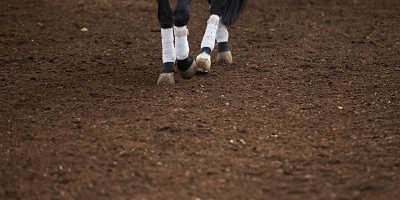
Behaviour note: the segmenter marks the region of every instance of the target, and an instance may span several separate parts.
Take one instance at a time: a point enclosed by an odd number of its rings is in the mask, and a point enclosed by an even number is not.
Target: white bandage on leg
[[[176,58],[174,44],[174,37],[173,28],[170,28],[166,29],[161,29],[162,43],[162,57],[163,63],[175,62]]]
[[[201,44],[201,48],[207,47],[213,50],[215,46],[216,35],[218,28],[220,17],[216,15],[211,15],[207,23],[207,27]]]
[[[219,23],[216,35],[216,39],[218,43],[224,42],[228,42],[229,38],[229,33],[227,27],[221,22],[219,22]]]
[[[174,29],[175,39],[175,50],[176,56],[178,60],[183,60],[187,58],[188,58],[189,54],[188,32],[187,26],[177,27],[175,25]]]

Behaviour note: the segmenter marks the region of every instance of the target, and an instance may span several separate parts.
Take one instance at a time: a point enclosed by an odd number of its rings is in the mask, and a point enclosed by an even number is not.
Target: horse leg
[[[174,14],[174,23],[175,45],[175,49],[177,60],[176,64],[182,78],[189,79],[196,75],[196,64],[193,59],[194,58],[189,57],[189,52],[190,52],[188,40],[188,31],[187,26],[190,16],[190,12],[191,0],[178,0],[177,3]]]
[[[176,58],[174,44],[173,21],[173,16],[172,11],[169,0],[157,0],[158,4],[158,20],[161,28],[162,52],[162,56],[163,66],[162,71],[159,77],[157,84],[175,84],[174,73],[174,69],[173,69],[175,62]]]
[[[229,34],[227,27],[224,25],[222,21],[220,21],[217,31],[216,36],[216,40],[218,44],[218,50],[217,59],[217,63],[221,63],[232,64],[233,62],[232,54],[228,46]]]
[[[215,42],[219,25],[220,19],[223,14],[224,10],[224,6],[225,0],[211,0],[211,15],[208,20],[207,23],[207,27],[205,32],[203,38],[201,45],[201,50],[200,54],[196,57],[197,69],[197,71],[202,72],[208,73],[211,69],[211,53],[213,50],[215,46]]]
[[[222,18],[219,23],[216,35],[217,47],[218,45],[217,63],[223,63],[232,64],[233,62],[231,51],[229,49],[228,44],[229,36],[229,32],[227,26],[224,24]],[[209,5],[211,5],[211,0],[208,0]]]

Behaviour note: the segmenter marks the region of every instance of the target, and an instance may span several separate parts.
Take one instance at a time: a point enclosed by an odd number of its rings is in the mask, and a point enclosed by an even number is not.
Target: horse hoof
[[[180,74],[183,79],[189,79],[193,78],[196,74],[197,68],[196,62],[192,62],[192,65],[185,71],[180,71]]]
[[[231,51],[226,51],[224,52],[218,52],[217,57],[217,63],[228,64],[232,64],[233,62],[232,54]]]
[[[157,85],[174,85],[175,83],[174,73],[161,73],[157,82]]]
[[[210,72],[211,70],[211,56],[205,52],[199,54],[196,59],[197,68],[197,72],[206,73]]]

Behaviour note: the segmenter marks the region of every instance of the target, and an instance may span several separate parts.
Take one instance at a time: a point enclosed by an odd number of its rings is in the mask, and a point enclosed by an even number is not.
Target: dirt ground
[[[207,76],[198,76],[189,81],[179,80],[174,87],[158,87],[156,83],[161,67],[160,33],[156,17],[156,1],[146,0],[0,0],[0,199],[123,199],[141,200],[164,199],[218,200],[223,199],[266,199],[270,200],[307,199],[381,199],[396,200],[400,195],[400,0],[250,0],[244,15],[231,30],[231,46],[235,61],[233,65],[213,65],[213,72]],[[194,1],[190,26],[190,43],[193,56],[197,53],[208,15],[207,5],[202,1]],[[87,32],[81,31],[86,26]]]

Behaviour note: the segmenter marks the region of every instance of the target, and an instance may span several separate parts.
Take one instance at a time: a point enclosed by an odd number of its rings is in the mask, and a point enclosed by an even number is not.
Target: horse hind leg
[[[216,36],[216,39],[218,44],[217,63],[226,64],[232,64],[233,62],[232,54],[228,46],[229,34],[227,27],[224,25],[222,21],[219,24]]]

